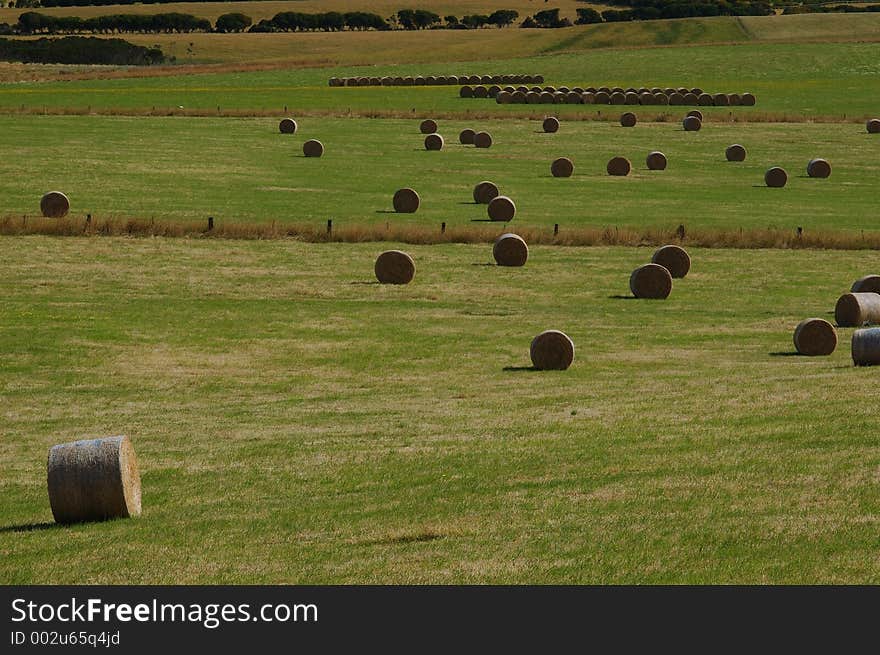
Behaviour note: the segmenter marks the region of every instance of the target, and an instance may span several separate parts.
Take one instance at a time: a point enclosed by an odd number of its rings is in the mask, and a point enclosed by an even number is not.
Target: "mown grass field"
[[[558,582],[635,583],[880,582],[877,478],[880,462],[875,370],[851,366],[847,329],[831,358],[792,357],[791,330],[804,316],[827,316],[854,278],[877,268],[874,253],[694,250],[692,271],[664,302],[626,299],[629,271],[650,258],[650,249],[535,247],[525,269],[495,268],[488,246],[407,246],[417,262],[416,280],[404,288],[372,283],[375,254],[395,243],[305,245],[292,241],[260,242],[0,237],[2,432],[0,443],[0,579],[5,583],[119,583]],[[140,519],[64,527],[53,525],[45,490],[46,451],[55,442],[116,433],[130,434],[142,467],[144,514]],[[546,327],[566,330],[576,343],[576,362],[565,372],[527,371],[529,340]]]
[[[710,122],[698,133],[685,133],[678,122],[642,124],[628,130],[613,122],[564,122],[556,135],[541,132],[541,121],[511,120],[440,121],[439,128],[448,141],[442,152],[425,151],[418,116],[408,120],[302,118],[296,135],[280,135],[276,118],[99,117],[87,116],[0,116],[0,148],[6,155],[0,168],[1,215],[38,215],[40,195],[54,188],[70,195],[73,216],[122,217],[172,221],[217,219],[218,224],[232,222],[324,225],[328,218],[338,227],[379,225],[424,227],[438,232],[443,221],[451,228],[470,227],[496,233],[506,226],[486,223],[486,206],[473,204],[472,188],[484,178],[493,181],[518,204],[513,229],[595,227],[722,228],[850,231],[877,230],[875,191],[880,141],[858,124],[731,124]],[[421,194],[422,206],[416,214],[395,214],[392,205],[393,192],[408,185]],[[458,132],[465,127],[490,130],[495,142],[487,151],[458,144]],[[791,179],[785,189],[765,188],[762,175],[773,164],[787,168]],[[608,159],[619,154],[630,158],[635,169],[627,178],[608,177],[605,168]],[[827,180],[806,177],[806,162],[820,156],[829,160],[835,170]],[[576,166],[572,178],[553,178],[549,164],[560,156],[569,156]],[[647,171],[644,158],[651,150],[663,150],[670,163],[665,171]],[[325,154],[320,160],[302,157],[302,143],[314,137],[325,144]],[[726,162],[724,152],[730,143],[743,143],[750,154],[744,163]]]

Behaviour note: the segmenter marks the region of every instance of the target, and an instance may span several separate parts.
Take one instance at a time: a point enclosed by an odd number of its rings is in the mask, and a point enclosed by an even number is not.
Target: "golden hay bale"
[[[676,92],[674,92],[668,95],[668,104],[674,106],[680,106],[685,104],[685,99],[683,95]]]
[[[739,94],[733,93],[735,94],[728,94],[728,101],[731,106],[740,106],[742,103],[742,99]]]
[[[691,88],[691,92],[699,96],[700,95],[704,93],[704,90],[698,87]]]
[[[728,95],[723,93],[719,93],[712,96],[712,101],[715,106],[728,106],[731,104]]]
[[[691,264],[691,260],[688,253],[681,247],[676,245],[664,245],[655,251],[651,260],[652,263],[661,265],[669,271],[672,278],[683,278],[688,274]]]
[[[105,438],[72,442],[53,446],[49,451],[47,466],[47,482],[50,505],[55,521],[62,524],[138,516],[141,512],[141,484],[137,460],[130,441],[125,435]]]
[[[403,86],[404,84],[404,78],[401,76],[394,76],[392,84],[395,86]]]
[[[672,277],[668,269],[658,264],[648,263],[634,270],[630,278],[630,289],[635,297],[645,299],[664,299],[668,297],[672,288]]]
[[[444,145],[444,141],[443,137],[439,134],[433,133],[435,134],[430,134],[425,137],[424,142],[425,149],[431,151],[437,151],[442,150]]]
[[[492,143],[492,137],[488,132],[482,131],[475,134],[473,143],[476,148],[487,148],[491,147]]]
[[[493,256],[496,262],[500,266],[504,266],[519,267],[524,266],[528,258],[528,247],[525,241],[518,235],[511,233],[504,233],[495,240],[493,247]]]
[[[766,186],[773,188],[781,188],[786,185],[788,177],[787,173],[782,167],[772,167],[766,171],[764,178]]]
[[[754,106],[756,103],[756,98],[754,94],[750,93],[745,93],[741,95],[741,104],[744,106]]]
[[[746,158],[746,149],[740,144],[732,144],[726,148],[725,154],[727,161],[736,162],[743,162]]]
[[[410,188],[403,188],[396,191],[393,197],[393,206],[395,211],[399,213],[413,213],[417,211],[420,205],[420,198],[417,192]]]
[[[851,292],[856,293],[862,293],[871,292],[880,294],[880,275],[875,275],[873,274],[862,277],[854,282],[851,288]]]
[[[280,121],[279,125],[279,129],[280,133],[285,134],[294,134],[297,129],[297,125],[296,121],[290,118],[285,118]]]
[[[594,104],[610,104],[611,100],[610,98],[610,94],[604,91],[597,91],[594,96]]]
[[[807,171],[808,176],[812,178],[828,178],[831,173],[831,166],[825,159],[819,158],[814,158],[808,162]]]
[[[436,133],[438,129],[437,122],[431,119],[424,119],[420,124],[419,130],[423,134],[429,134]]]
[[[473,188],[473,198],[475,203],[482,204],[489,204],[492,200],[500,195],[498,187],[490,181],[482,181]]]
[[[571,89],[571,93],[582,94],[585,92],[585,89],[581,87],[576,86]]]
[[[573,163],[569,158],[561,157],[554,160],[551,165],[551,174],[555,177],[570,177],[573,172]]]
[[[699,105],[700,104],[698,95],[688,92],[683,94],[683,104],[691,106]]]
[[[667,157],[660,151],[651,151],[646,158],[646,165],[649,170],[665,170],[667,167]]]
[[[622,105],[626,104],[626,95],[622,92],[613,92],[610,97],[610,104],[615,105]]]
[[[303,145],[303,152],[306,157],[321,157],[324,152],[324,146],[320,141],[313,139],[306,141]]]
[[[533,91],[526,92],[526,102],[529,104],[536,104],[541,103],[541,94],[537,92]]]
[[[551,93],[551,94],[556,92],[558,90],[553,86],[547,86],[543,87],[543,89],[544,93],[545,92]]]
[[[376,260],[374,267],[375,276],[380,283],[385,284],[407,284],[413,279],[415,272],[415,266],[412,257],[406,253],[398,250],[390,250],[381,253]]]
[[[59,191],[50,191],[42,196],[40,202],[40,209],[43,216],[51,218],[62,218],[68,214],[70,207],[70,203],[68,197],[63,193]]]
[[[516,211],[515,204],[509,197],[498,195],[490,201],[487,207],[487,212],[490,220],[507,222],[514,218]]]
[[[700,110],[695,109],[687,112],[686,116],[693,116],[697,118],[702,122],[704,120],[704,116]]]
[[[350,87],[354,87],[358,86],[358,78],[353,77],[351,78],[345,78],[345,86]]]
[[[866,128],[867,132],[873,134],[880,133],[880,119],[869,119],[866,123]]]
[[[869,324],[875,325],[880,324],[880,294],[869,292],[860,292],[858,293],[848,293],[841,296],[836,303],[835,316],[838,326],[843,327],[858,327]]]
[[[810,356],[826,356],[831,354],[835,351],[838,341],[837,333],[832,323],[820,318],[809,318],[800,322],[795,329],[793,336],[794,345],[799,354]]]
[[[466,128],[460,132],[459,137],[459,141],[461,144],[472,145],[475,133],[474,129]]]
[[[472,87],[466,85],[461,87],[459,94],[461,98],[472,98],[474,94]]]
[[[858,329],[854,331],[851,343],[851,352],[853,361],[855,365],[860,366],[875,365],[880,364],[880,328],[869,328],[867,329]]]
[[[677,92],[683,95],[685,95],[692,92],[691,89],[689,89],[684,87],[680,87],[676,89]]]
[[[483,99],[488,97],[488,89],[483,86],[476,86],[473,91],[473,98]]]
[[[530,347],[530,357],[534,368],[540,370],[566,370],[572,363],[574,356],[574,344],[570,337],[561,331],[555,330],[547,330],[537,335],[532,341]]]
[[[607,164],[606,168],[608,175],[615,176],[627,176],[631,170],[631,163],[626,157],[615,156]]]
[[[686,116],[683,120],[682,124],[685,131],[699,131],[702,126],[702,121],[695,116]]]
[[[635,113],[631,112],[624,112],[620,117],[619,121],[621,126],[629,128],[635,126],[637,122],[637,118]]]
[[[544,133],[553,133],[557,132],[560,126],[560,121],[555,117],[546,117],[543,121],[542,125]]]
[[[669,87],[663,89],[663,93],[669,96],[675,93],[678,93],[677,89]]]

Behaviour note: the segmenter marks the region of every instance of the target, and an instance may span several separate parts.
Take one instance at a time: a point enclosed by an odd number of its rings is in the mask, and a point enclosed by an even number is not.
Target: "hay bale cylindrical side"
[[[395,250],[390,250],[381,253],[376,260],[374,267],[374,272],[378,281],[383,284],[407,284],[413,279],[415,272],[415,266],[412,257],[403,251]]]
[[[672,288],[672,277],[670,271],[663,266],[654,263],[650,263],[639,267],[633,271],[630,277],[630,288],[635,298],[648,299],[664,299],[668,297]]]
[[[717,93],[712,96],[714,106],[728,106],[731,104],[730,99],[728,95],[724,93]]]
[[[570,367],[574,357],[574,345],[572,339],[563,332],[556,330],[547,330],[535,336],[530,345],[530,357],[534,368],[540,370],[565,370]]]
[[[137,516],[141,514],[141,484],[137,460],[130,441],[125,435],[106,438],[78,441],[54,446],[49,450],[47,468],[47,482],[50,505],[56,522],[65,524],[70,523]]]
[[[826,356],[831,354],[835,351],[838,341],[837,333],[833,325],[826,320],[819,318],[808,318],[798,324],[793,334],[794,345],[799,354],[809,356]]]
[[[283,118],[279,124],[279,132],[283,134],[295,134],[297,130],[297,124],[295,120],[291,118]]]
[[[661,265],[669,271],[672,278],[684,278],[689,272],[691,265],[691,260],[689,254],[682,247],[675,245],[664,245],[655,251],[652,257],[652,263]]]
[[[746,158],[746,149],[740,144],[733,144],[728,146],[725,152],[726,160],[732,162],[743,162]]]
[[[831,166],[829,162],[822,158],[814,158],[809,161],[807,167],[807,173],[810,178],[828,178],[831,174]]]
[[[866,121],[866,131],[871,134],[875,134],[880,133],[880,119],[873,118]]]
[[[854,364],[858,366],[863,366],[876,365],[880,364],[880,328],[868,328],[854,330],[851,343],[851,353]]]
[[[854,282],[851,288],[851,293],[869,293],[871,292],[880,294],[880,275],[872,274],[860,278]]]
[[[492,200],[500,195],[497,185],[490,181],[481,181],[473,188],[473,198],[475,203],[482,204],[489,204]]]
[[[528,247],[524,239],[518,235],[511,233],[504,233],[495,240],[493,247],[493,256],[497,264],[501,266],[519,267],[524,266],[528,258]]]
[[[431,134],[436,133],[438,129],[438,125],[436,121],[432,119],[424,119],[420,124],[419,130],[423,134]]]
[[[492,199],[487,206],[488,217],[493,221],[498,221],[507,222],[513,219],[516,212],[516,208],[514,203],[509,197],[499,195]]]
[[[486,99],[489,95],[488,89],[484,86],[480,85],[473,88],[473,97],[479,99]]]
[[[482,131],[475,133],[473,143],[476,148],[490,148],[492,144],[492,137],[488,132]]]
[[[420,197],[418,193],[411,188],[403,188],[396,191],[393,197],[393,205],[395,212],[402,213],[414,213],[419,209],[420,203]]]
[[[607,163],[606,168],[608,175],[615,176],[627,176],[631,170],[631,162],[625,157],[618,156],[613,158]]]
[[[668,162],[665,154],[660,151],[651,151],[646,158],[646,165],[649,170],[666,170]]]
[[[688,116],[683,119],[682,126],[685,131],[693,131],[695,132],[700,130],[702,126],[702,121],[695,116]]]
[[[755,106],[756,102],[756,97],[754,94],[746,92],[741,95],[741,104],[744,106]]]
[[[459,94],[461,98],[471,98],[475,95],[472,86],[465,85],[460,88]]]
[[[542,125],[543,131],[546,133],[556,133],[560,126],[560,121],[555,117],[550,116],[544,119]]]
[[[835,319],[839,327],[860,327],[866,325],[880,325],[880,294],[871,292],[844,293],[838,300],[835,307]]]
[[[68,214],[70,207],[70,203],[68,197],[63,193],[59,191],[50,191],[42,196],[40,202],[40,211],[44,217],[55,218],[62,218]]]
[[[624,127],[630,128],[635,126],[637,122],[637,117],[635,113],[631,112],[624,112],[620,117],[619,121],[621,126]]]
[[[677,92],[674,92],[668,95],[668,105],[673,106],[681,106],[685,104],[685,100],[684,95]]]
[[[426,136],[424,140],[424,146],[426,150],[433,151],[437,151],[442,150],[444,145],[444,141],[443,137],[439,134],[434,133]]]
[[[306,141],[303,145],[303,153],[305,157],[321,157],[324,152],[324,145],[318,140],[313,139]]]
[[[554,160],[551,165],[551,173],[553,177],[570,177],[573,173],[573,162],[568,157],[561,157]]]
[[[772,167],[766,171],[764,178],[766,186],[772,188],[781,188],[786,185],[788,178],[787,172],[782,167]]]
[[[459,136],[459,140],[461,144],[472,145],[474,139],[475,133],[474,129],[466,128],[460,132]]]
[[[611,93],[610,98],[610,104],[615,105],[622,105],[626,104],[626,95],[621,91],[616,91]]]

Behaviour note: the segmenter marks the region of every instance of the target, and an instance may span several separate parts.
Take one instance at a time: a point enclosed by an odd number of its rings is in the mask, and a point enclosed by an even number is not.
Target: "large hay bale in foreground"
[[[504,233],[495,240],[493,247],[493,256],[496,262],[500,266],[504,266],[519,267],[524,266],[528,258],[528,247],[525,241],[518,235],[511,233]]]
[[[63,193],[59,191],[50,191],[42,196],[40,202],[40,209],[43,216],[51,218],[62,218],[68,214],[70,207],[70,203],[68,197]]]
[[[631,163],[627,158],[618,156],[612,158],[607,164],[606,168],[608,175],[617,176],[627,176],[631,170]]]
[[[702,126],[702,121],[695,116],[688,116],[683,119],[682,123],[684,131],[693,131],[695,132],[700,130]]]
[[[459,136],[459,140],[461,144],[472,145],[474,139],[475,133],[474,129],[466,128],[460,132]]]
[[[835,319],[839,327],[859,327],[870,324],[875,325],[880,324],[880,294],[869,292],[845,293],[837,301],[835,309]]]
[[[831,164],[822,158],[814,158],[808,162],[807,171],[808,176],[812,178],[828,178],[831,174]]]
[[[788,177],[787,173],[782,167],[772,167],[766,171],[764,177],[766,186],[773,188],[781,188],[786,185]]]
[[[514,218],[516,211],[515,205],[509,197],[499,195],[492,199],[487,206],[487,212],[490,220],[508,222]]]
[[[555,117],[546,117],[543,121],[542,125],[544,133],[556,133],[560,126],[560,121]]]
[[[425,137],[424,142],[425,149],[431,151],[437,151],[442,150],[444,145],[444,141],[443,137],[439,134],[433,133],[435,134],[430,134]]]
[[[492,200],[500,195],[497,185],[490,181],[482,181],[473,188],[473,194],[474,202],[480,204],[489,204]]]
[[[668,297],[672,288],[672,277],[670,271],[663,266],[653,263],[642,265],[633,271],[630,278],[630,289],[635,297],[643,299],[664,299]]]
[[[53,446],[48,453],[47,476],[49,501],[55,521],[62,524],[138,516],[141,512],[141,486],[137,459],[129,439],[125,435],[106,438],[79,441]]]
[[[307,157],[321,157],[324,152],[324,145],[318,140],[313,139],[306,141],[303,145],[303,154]]]
[[[492,143],[492,137],[488,132],[483,131],[475,133],[473,143],[476,148],[487,148],[491,147]]]
[[[688,253],[682,247],[675,245],[664,245],[655,251],[652,257],[652,263],[659,264],[668,270],[673,278],[684,278],[689,271],[691,264],[691,260]]]
[[[727,161],[736,162],[743,162],[746,158],[746,149],[740,144],[732,144],[726,148],[725,154]]]
[[[869,119],[866,123],[866,128],[867,132],[873,134],[880,133],[880,119]]]
[[[635,126],[637,122],[637,117],[635,113],[631,112],[624,112],[620,117],[619,121],[621,126],[626,128],[630,128]]]
[[[870,328],[866,329],[858,329],[854,331],[851,343],[851,353],[854,364],[860,366],[876,365],[880,364],[880,328]]]
[[[298,126],[295,120],[290,118],[283,118],[279,124],[279,129],[280,133],[285,134],[295,134]]]
[[[570,337],[559,330],[547,330],[537,335],[532,341],[530,347],[530,357],[534,368],[541,370],[566,370],[572,363],[574,356],[574,344]]]
[[[420,198],[417,192],[411,188],[403,188],[396,191],[393,197],[393,206],[395,211],[399,213],[413,213],[417,211],[420,205]]]
[[[808,318],[798,324],[793,335],[794,346],[799,354],[810,356],[826,356],[832,354],[836,348],[838,341],[837,332],[831,323],[821,318]]]
[[[375,276],[380,283],[385,284],[407,284],[413,279],[415,272],[415,266],[412,257],[406,253],[398,250],[390,250],[381,253],[376,260],[374,267]]]
[[[551,174],[555,177],[570,177],[573,172],[573,163],[568,157],[561,157],[554,160],[551,165]]]
[[[432,119],[424,119],[420,124],[419,130],[423,134],[432,134],[437,132],[438,128],[437,122]]]
[[[871,292],[880,294],[880,275],[873,274],[862,277],[854,282],[851,288],[851,293],[871,293]]]
[[[665,170],[667,167],[667,157],[660,151],[651,151],[646,158],[646,165],[649,170]]]

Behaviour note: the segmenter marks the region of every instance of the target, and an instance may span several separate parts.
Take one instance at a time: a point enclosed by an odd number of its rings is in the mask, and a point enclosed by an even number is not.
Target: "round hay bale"
[[[526,95],[526,102],[529,104],[539,104],[541,101],[541,94],[533,91],[529,91]]]
[[[497,185],[490,181],[482,181],[473,188],[473,198],[475,203],[482,204],[489,204],[492,200],[500,195]]]
[[[626,91],[622,87],[616,86],[618,87],[613,87],[611,90],[612,93],[624,93],[624,95]]]
[[[809,356],[826,356],[831,354],[835,351],[838,341],[837,333],[832,323],[820,318],[809,318],[800,322],[795,329],[793,336],[794,345],[799,354]]]
[[[686,116],[693,116],[697,118],[702,122],[704,120],[704,116],[700,110],[694,109],[696,110],[691,110],[687,112]]]
[[[473,91],[473,98],[483,99],[487,98],[489,94],[487,88],[483,86],[476,86]]]
[[[694,106],[700,104],[698,95],[688,92],[683,94],[683,105]]]
[[[686,116],[682,123],[684,131],[699,131],[702,125],[702,121],[695,116]]]
[[[545,91],[539,94],[540,103],[545,104],[553,104],[555,100],[553,93]]]
[[[455,75],[445,76],[445,83],[448,85],[457,85],[460,83],[464,83],[465,80],[460,80],[458,76]]]
[[[479,79],[479,83],[485,85],[489,85],[493,83],[494,81],[492,76],[488,75],[482,75]]]
[[[492,137],[488,132],[482,131],[478,132],[474,135],[474,146],[477,148],[487,148],[491,147],[492,143]]]
[[[585,92],[585,89],[577,86],[576,86],[571,89],[571,93],[582,94]]]
[[[437,77],[432,75],[429,75],[424,78],[425,79],[424,84],[430,86],[437,85],[438,81]]]
[[[731,104],[728,95],[723,93],[719,93],[712,96],[712,99],[714,106],[728,106]]]
[[[431,151],[439,151],[443,149],[444,143],[444,139],[440,134],[434,133],[435,134],[430,134],[425,137],[424,142],[425,149]]]
[[[524,266],[528,258],[528,247],[525,241],[518,235],[511,233],[504,233],[495,240],[493,247],[493,256],[498,266],[504,266],[519,267]]]
[[[423,134],[429,134],[436,133],[438,129],[437,122],[431,119],[424,119],[420,124],[419,130]]]
[[[369,77],[360,77],[359,76],[357,85],[360,87],[366,86],[370,86],[371,82]]]
[[[527,102],[527,98],[526,93],[519,90],[511,94],[511,102],[517,104],[523,104]]]
[[[696,87],[691,89],[691,92],[699,96],[700,95],[704,93],[704,90],[698,87]]]
[[[561,331],[555,330],[547,330],[537,335],[532,341],[530,347],[530,357],[534,368],[540,370],[565,370],[570,367],[574,357],[574,344],[570,337]]]
[[[354,87],[358,86],[358,78],[352,77],[350,78],[345,78],[345,86],[348,87]]]
[[[488,76],[491,84],[498,84],[505,83],[507,76],[498,75],[494,75]]]
[[[880,119],[869,119],[866,123],[866,132],[873,134],[880,133]]]
[[[690,88],[680,87],[676,89],[677,92],[683,95],[685,95],[692,92]]]
[[[814,158],[808,162],[807,171],[808,176],[812,178],[828,178],[831,174],[831,166],[825,159],[819,158]]]
[[[573,172],[573,163],[569,158],[561,157],[554,160],[551,165],[551,174],[555,177],[570,177]]]
[[[556,91],[562,93],[567,94],[572,90],[568,87],[563,85],[563,86],[558,87]]]
[[[854,331],[851,343],[851,353],[854,364],[858,366],[864,366],[880,364],[880,328],[870,328],[866,329],[858,329]]]
[[[467,82],[472,85],[477,85],[481,83],[481,77],[478,75],[472,75],[467,78]]]
[[[691,264],[691,260],[686,250],[679,246],[675,245],[664,245],[655,251],[651,260],[652,263],[661,265],[669,271],[672,278],[684,278],[689,271]]]
[[[713,98],[710,94],[704,93],[700,93],[702,94],[697,94],[698,100],[698,104],[702,106],[710,106],[714,104]]]
[[[868,292],[860,292],[858,293],[848,293],[841,296],[836,303],[835,312],[835,319],[839,327],[859,327],[869,324],[875,325],[880,324],[880,294]]]
[[[70,207],[70,203],[68,197],[63,193],[59,191],[50,191],[42,196],[40,202],[40,209],[43,216],[51,218],[62,218],[68,214]]]
[[[515,92],[517,90],[516,87],[508,85],[509,86],[505,86],[502,90],[506,92],[511,93]]]
[[[750,93],[744,93],[741,97],[741,104],[744,106],[754,106],[756,103],[756,98],[754,94]]]
[[[766,171],[764,178],[766,186],[773,188],[781,188],[786,185],[788,177],[787,173],[782,167],[772,167]]]
[[[583,92],[572,90],[566,94],[566,104],[581,104]]]
[[[279,132],[283,134],[295,134],[297,129],[297,125],[296,121],[290,118],[285,118],[280,121],[279,126]]]
[[[675,93],[678,93],[677,89],[669,87],[663,89],[663,93],[669,96]]]
[[[502,91],[495,95],[496,103],[501,104],[509,104],[513,102],[513,93],[508,91]]]
[[[626,104],[626,96],[623,92],[619,91],[614,91],[610,96],[610,104],[615,105],[622,105]]]
[[[610,94],[604,91],[597,91],[594,96],[594,104],[610,104],[611,102]]]
[[[415,266],[412,257],[406,253],[398,250],[390,250],[381,253],[376,260],[374,267],[374,272],[378,281],[383,284],[407,284],[413,279],[415,272]]]
[[[867,275],[855,281],[851,288],[851,293],[867,293],[871,292],[880,294],[880,275]]]
[[[393,79],[392,85],[397,86],[403,86],[404,84],[404,78],[401,76],[395,76]]]
[[[460,98],[472,98],[474,94],[473,87],[465,85],[461,87],[459,92]]]
[[[488,88],[487,93],[490,98],[496,98],[498,94],[502,91],[501,87],[497,85],[493,85]]]
[[[600,92],[608,94],[612,93],[612,91],[609,87],[605,86],[601,87],[599,87],[596,92]]]
[[[740,144],[732,144],[726,148],[725,154],[727,161],[736,162],[743,162],[746,158],[746,149]]]
[[[556,133],[560,126],[560,121],[555,117],[549,116],[551,117],[546,117],[543,121],[542,125],[544,133]]]
[[[466,128],[460,132],[459,137],[459,143],[467,145],[472,145],[474,139],[475,133],[474,129]]]
[[[558,90],[553,86],[547,86],[543,87],[543,92],[554,93]]]
[[[622,127],[630,128],[635,126],[637,122],[637,118],[635,113],[631,112],[626,112],[621,115],[619,120]]]
[[[56,445],[49,450],[47,466],[47,482],[50,505],[55,521],[62,524],[137,516],[141,514],[141,485],[137,459],[130,441],[125,435],[105,438],[79,441]]]
[[[640,99],[639,94],[633,91],[625,92],[624,96],[625,100],[625,104],[630,105],[636,105],[640,104]]]
[[[668,96],[662,92],[658,92],[653,94],[653,104],[658,105],[662,105],[664,106],[670,104]]]
[[[668,164],[666,155],[660,151],[651,151],[646,158],[646,165],[649,170],[665,170]]]
[[[415,82],[415,81],[414,77],[410,76],[404,76],[403,79],[403,85],[406,86],[414,86]]]
[[[384,86],[389,86],[393,85],[394,79],[394,78],[389,76],[385,76],[381,78],[381,85]]]
[[[608,175],[615,176],[627,176],[631,170],[631,163],[626,157],[615,156],[607,164],[606,168]]]
[[[315,139],[307,140],[303,145],[303,154],[307,157],[321,157],[324,152],[324,147],[322,143]]]
[[[509,197],[498,195],[490,201],[487,207],[487,212],[490,220],[508,222],[514,218],[516,211],[515,204]]]
[[[664,299],[668,297],[672,288],[672,277],[668,269],[658,264],[648,263],[634,270],[630,278],[630,289],[635,297],[645,299]]]
[[[742,97],[738,94],[734,93],[732,94],[728,94],[728,101],[731,106],[740,106],[742,103]]]
[[[546,92],[543,88],[536,86],[529,88],[529,91],[540,94]]]
[[[586,87],[583,92],[586,93],[590,93],[595,94],[597,91],[598,90],[594,87]]]
[[[402,213],[413,213],[417,211],[420,205],[420,198],[417,192],[410,188],[402,188],[395,192],[393,199],[393,205],[395,212]]]
[[[674,106],[681,106],[685,104],[685,99],[683,95],[676,92],[674,92],[668,95],[668,104]]]
[[[370,86],[381,86],[381,79],[378,77],[371,77],[369,78],[370,82]]]
[[[595,92],[586,91],[581,94],[581,104],[594,104],[596,100],[596,96]]]
[[[639,103],[642,105],[651,105],[655,104],[654,96],[651,92],[647,91],[639,94]]]
[[[339,78],[335,77],[330,77],[328,83],[330,87],[336,87],[341,86],[341,81]]]

